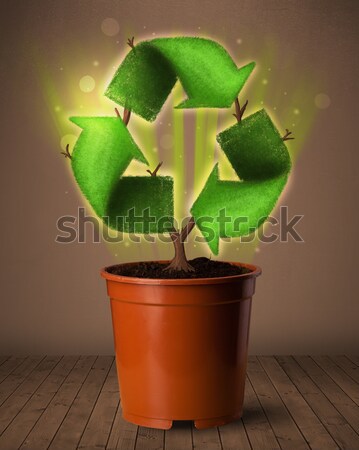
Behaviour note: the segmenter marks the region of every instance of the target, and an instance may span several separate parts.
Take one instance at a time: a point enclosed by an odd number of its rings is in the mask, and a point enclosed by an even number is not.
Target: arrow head
[[[82,192],[88,200],[98,216],[103,217],[106,212],[106,207],[108,199],[117,182],[133,159],[148,164],[146,159],[138,147],[121,119],[114,117],[73,117],[69,119],[83,129],[77,141],[73,150],[71,163],[75,178]]]
[[[148,165],[148,161],[143,154],[133,139],[126,126],[120,118],[116,117],[108,117],[104,116],[98,117],[91,117],[73,116],[69,120],[83,129],[73,151],[73,157],[76,158],[76,151],[82,151],[83,148],[87,153],[92,151],[100,157],[106,152],[109,153],[120,152],[141,162]]]
[[[176,108],[195,108],[204,107],[227,108],[231,106],[241,90],[253,69],[255,64],[251,63],[239,69],[228,53],[220,44],[208,39],[189,37],[179,37],[175,38],[161,38],[143,42],[139,44],[129,53],[121,64],[106,91],[105,95],[112,100],[141,116],[148,121],[152,121],[156,118],[178,78],[189,97]]]
[[[228,108],[232,106],[253,70],[255,66],[254,61],[239,69],[235,65],[233,61],[226,51],[219,44],[215,43],[219,48],[217,48],[219,55],[213,55],[211,59],[206,60],[207,64],[210,63],[211,67],[204,65],[199,69],[204,71],[190,77],[189,76],[194,69],[188,72],[188,79],[184,77],[180,79],[184,89],[188,93],[188,98],[174,108],[176,109],[209,107],[214,108]],[[220,54],[222,59],[217,60],[214,58],[219,58]],[[205,78],[202,72],[206,73]]]

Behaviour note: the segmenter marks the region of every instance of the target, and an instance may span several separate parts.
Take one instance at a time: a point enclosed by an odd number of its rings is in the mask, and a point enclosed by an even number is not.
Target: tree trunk
[[[163,270],[191,272],[195,269],[189,264],[185,254],[184,243],[188,235],[194,227],[195,223],[193,218],[191,218],[185,227],[180,231],[174,231],[170,233],[171,238],[173,242],[175,250],[175,255],[170,264]]]

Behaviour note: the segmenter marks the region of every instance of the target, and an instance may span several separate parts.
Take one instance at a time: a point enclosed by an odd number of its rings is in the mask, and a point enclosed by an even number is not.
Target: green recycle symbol
[[[262,109],[218,134],[217,140],[239,178],[238,181],[220,181],[218,165],[215,165],[203,189],[190,210],[196,224],[202,233],[213,253],[218,254],[220,237],[237,237],[249,234],[264,222],[274,207],[286,183],[291,166],[290,156],[281,136],[266,111]],[[119,67],[105,94],[110,99],[148,121],[154,121],[178,79],[189,97],[175,108],[228,108],[232,106],[256,64],[251,63],[239,69],[224,48],[212,40],[189,37],[161,38],[142,42],[133,47]],[[151,233],[162,233],[173,228],[173,178],[166,176],[122,176],[133,159],[149,165],[147,160],[133,139],[124,121],[116,117],[71,117],[71,121],[80,127],[82,131],[73,149],[71,161],[74,176],[82,192],[98,216],[110,227],[122,232]],[[227,218],[226,227],[221,226],[219,218],[224,211]]]

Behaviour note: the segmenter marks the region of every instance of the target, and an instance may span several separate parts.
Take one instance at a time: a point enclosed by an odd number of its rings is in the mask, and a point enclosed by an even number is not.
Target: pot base
[[[153,418],[145,417],[133,414],[123,412],[122,413],[123,418],[127,421],[136,425],[142,426],[150,428],[154,428],[166,430],[170,429],[172,427],[173,421],[171,420]]]
[[[173,424],[173,420],[161,419],[145,417],[123,412],[123,418],[127,421],[134,424],[145,427],[152,428],[167,430],[171,428]],[[193,421],[196,429],[204,429],[214,427],[221,426],[234,421],[240,419],[242,415],[242,411],[241,413],[233,415],[229,415],[220,417],[209,418],[194,420]]]

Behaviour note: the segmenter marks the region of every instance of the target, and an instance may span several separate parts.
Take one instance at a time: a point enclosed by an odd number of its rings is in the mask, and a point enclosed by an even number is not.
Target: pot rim
[[[146,278],[132,277],[112,274],[108,272],[110,268],[121,265],[136,265],[144,261],[136,261],[132,262],[112,265],[104,267],[100,272],[102,277],[109,281],[114,281],[120,283],[155,285],[196,285],[229,283],[241,279],[241,280],[260,276],[262,272],[261,267],[251,264],[236,262],[224,261],[234,265],[244,267],[252,271],[244,274],[221,277],[209,278],[193,278],[171,279],[164,279]],[[159,263],[170,263],[170,260],[158,260]],[[145,262],[151,262],[150,260]]]

